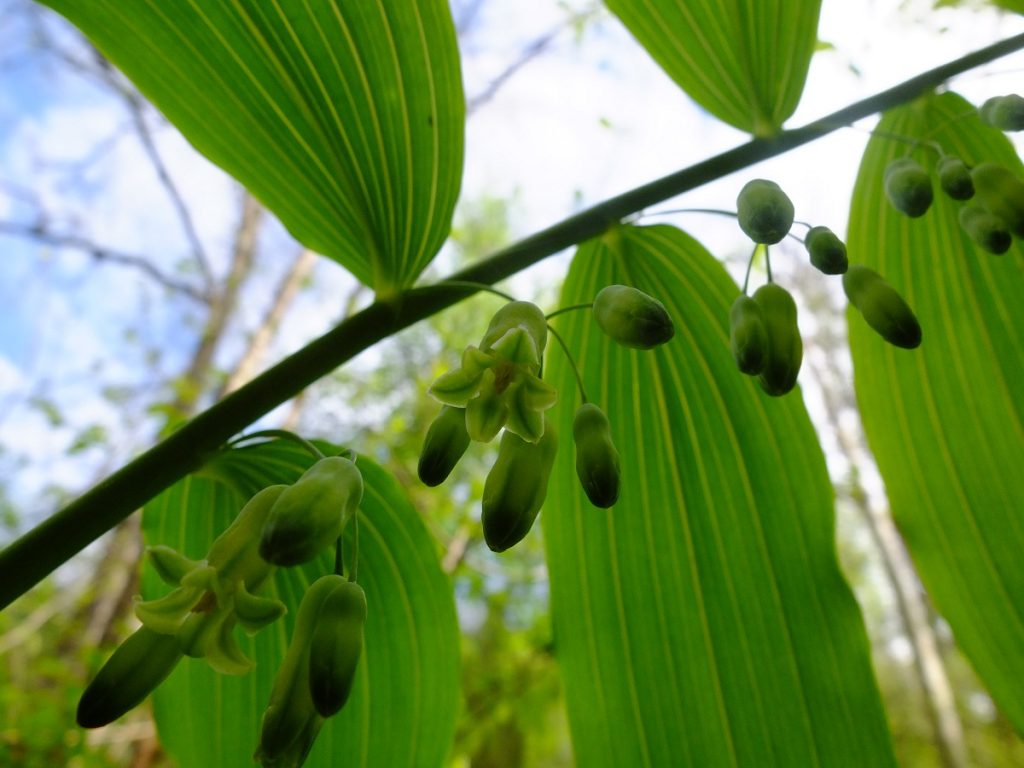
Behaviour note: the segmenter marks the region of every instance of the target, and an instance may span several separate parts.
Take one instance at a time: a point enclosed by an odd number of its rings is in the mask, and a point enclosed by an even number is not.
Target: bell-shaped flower
[[[135,613],[144,626],[161,635],[174,635],[182,653],[197,658],[205,658],[213,669],[224,674],[242,674],[253,666],[238,647],[233,630],[238,623],[249,635],[283,615],[287,609],[281,601],[254,593],[271,575],[276,567],[261,558],[258,552],[260,534],[271,508],[286,486],[276,485],[264,489],[251,498],[231,525],[214,542],[206,558],[198,561],[190,560],[168,546],[151,547],[147,552],[158,575],[175,589],[163,597],[135,603]]]
[[[543,413],[556,403],[557,391],[539,377],[547,330],[543,313],[534,305],[527,302],[510,302],[495,315],[479,347],[468,346],[463,354],[461,367],[445,373],[434,382],[429,391],[442,404],[465,409],[466,426],[469,436],[475,441],[488,442],[504,427],[528,442],[535,443],[543,436],[544,424]]]

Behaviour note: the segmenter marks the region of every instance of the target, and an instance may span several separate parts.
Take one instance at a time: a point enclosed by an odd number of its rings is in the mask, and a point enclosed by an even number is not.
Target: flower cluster
[[[218,673],[236,675],[249,671],[253,664],[239,649],[234,632],[236,624],[251,635],[286,614],[286,606],[277,599],[259,594],[278,568],[306,563],[338,540],[346,523],[355,516],[363,491],[362,477],[353,461],[340,455],[318,459],[293,485],[272,485],[256,493],[211,546],[205,558],[193,561],[168,546],[151,546],[146,552],[156,573],[174,589],[165,596],[135,603],[135,612],[142,626],[117,649],[83,693],[76,716],[80,725],[91,728],[106,725],[142,702],[170,673],[184,656],[204,659]],[[299,766],[303,762],[324,719],[338,712],[348,699],[361,651],[366,611],[365,595],[358,585],[335,574],[318,579],[304,594],[290,648],[279,670],[264,721],[256,759],[266,766]]]
[[[745,286],[730,309],[730,347],[738,368],[744,374],[756,377],[763,391],[770,396],[784,396],[795,387],[802,362],[803,347],[797,321],[797,306],[790,293],[772,280],[769,267],[769,281],[749,296]],[[861,312],[871,327],[893,345],[915,349],[921,342],[921,329],[912,311],[899,294],[879,275],[866,267],[849,263],[845,244],[827,227],[806,225],[809,229],[803,241],[812,265],[826,275],[842,275],[844,290],[851,303]],[[756,244],[755,250],[780,242],[793,229],[795,206],[777,183],[756,178],[742,188],[737,199],[737,219],[740,227]],[[916,177],[914,169],[904,163],[895,167],[885,183],[887,191],[897,184],[906,186]],[[904,210],[914,215],[930,203],[930,185],[925,193],[907,194],[900,200]]]
[[[929,142],[926,146],[939,154],[935,169],[941,191],[951,199],[962,204],[958,214],[959,224],[966,234],[984,250],[997,256],[1009,250],[1014,237],[1024,237],[1024,183],[1010,168],[991,162],[983,162],[971,167],[959,157],[945,153],[937,143]],[[929,209],[934,198],[930,173],[922,164],[908,156],[894,159],[887,166],[885,174],[885,192],[892,205],[901,212],[911,217],[923,216]],[[984,123],[1001,131],[1024,131],[1024,97],[1014,94],[989,98],[978,109],[978,115]]]
[[[542,378],[543,356],[549,332],[547,316],[533,303],[511,300],[495,313],[479,345],[465,348],[460,367],[439,376],[428,392],[444,406],[427,431],[418,466],[419,478],[428,486],[438,486],[448,477],[472,441],[491,442],[504,427],[496,461],[487,476],[483,493],[481,519],[485,541],[492,550],[500,553],[520,542],[532,527],[544,501],[559,441],[546,413],[556,403],[558,391]],[[600,290],[592,304],[571,309],[589,308],[600,329],[618,343],[635,349],[649,349],[669,341],[675,329],[663,304],[633,287],[614,285]],[[577,457],[577,471],[582,487],[595,507],[612,507],[619,495],[620,458],[613,444],[608,419],[596,405],[586,402],[585,395],[575,418],[573,434]]]

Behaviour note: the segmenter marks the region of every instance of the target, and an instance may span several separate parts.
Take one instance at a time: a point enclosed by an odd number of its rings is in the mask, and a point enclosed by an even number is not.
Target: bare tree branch
[[[569,15],[561,22],[526,45],[515,59],[506,66],[488,85],[484,90],[467,100],[466,112],[468,117],[492,99],[505,84],[526,65],[546,52],[558,37],[566,30],[584,22],[594,16],[598,10],[597,6],[592,6],[583,11]]]
[[[261,322],[250,338],[246,349],[218,394],[218,399],[238,388],[251,379],[260,366],[278,329],[283,318],[291,306],[301,286],[311,273],[318,258],[316,254],[304,248],[297,256],[279,283],[271,303]]]
[[[251,271],[255,256],[264,209],[248,192],[243,192],[240,220],[236,232],[229,271],[220,289],[210,304],[210,309],[202,335],[192,356],[191,362],[183,377],[185,385],[180,391],[173,404],[174,410],[184,415],[191,414],[198,399],[205,390],[216,352],[228,323],[234,312],[241,286]]]
[[[190,244],[196,263],[208,289],[213,285],[214,279],[211,265],[188,207],[181,193],[171,176],[156,145],[145,117],[146,102],[135,89],[124,81],[98,50],[92,48],[92,54],[107,83],[121,96],[127,108],[138,138],[171,202],[176,212],[186,237]]]
[[[95,243],[84,237],[78,235],[52,232],[44,223],[26,224],[0,220],[0,233],[32,240],[42,244],[85,252],[98,261],[119,264],[139,270],[169,290],[186,296],[200,303],[209,303],[209,297],[202,291],[188,283],[166,274],[145,257],[116,250]]]

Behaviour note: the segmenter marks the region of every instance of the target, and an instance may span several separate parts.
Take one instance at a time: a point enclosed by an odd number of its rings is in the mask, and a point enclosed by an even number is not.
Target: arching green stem
[[[747,268],[745,274],[742,290],[745,295],[748,291],[749,279],[751,274],[753,262],[754,262],[759,246],[755,244],[755,245],[748,260]]]
[[[586,394],[581,375],[572,354],[563,338],[549,323],[548,330],[558,342],[567,358],[575,376],[583,404],[589,402]]]
[[[592,309],[593,305],[593,301],[589,303],[577,304],[560,308],[546,315],[545,319],[549,321],[553,318],[565,313],[572,311],[588,309]]]
[[[282,403],[381,340],[466,298],[478,289],[440,285],[410,288],[392,297],[376,301],[187,422],[183,426],[0,551],[0,609],[6,606],[67,560],[134,512],[150,499],[200,467],[221,448],[224,442]],[[1024,32],[955,59],[804,126],[782,132],[770,138],[756,138],[696,164],[609,199],[534,234],[451,276],[451,282],[489,284],[502,280],[559,251],[599,235],[629,215],[817,139],[862,118],[909,102],[955,76],[1024,47]]]
[[[488,284],[470,281],[458,280],[445,280],[438,283],[439,286],[445,286],[466,288],[475,292],[487,292],[505,299],[509,301],[516,301],[515,297],[494,288]]]

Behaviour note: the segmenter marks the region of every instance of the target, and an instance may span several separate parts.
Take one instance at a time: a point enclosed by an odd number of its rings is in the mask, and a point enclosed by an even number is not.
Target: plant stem
[[[745,296],[748,292],[749,281],[751,274],[753,264],[758,251],[759,246],[755,244],[749,257],[742,287],[742,292]]]
[[[571,367],[576,379],[581,398],[582,404],[586,404],[588,402],[582,378],[576,363],[569,348],[561,335],[548,323],[548,330],[558,342]]]
[[[545,319],[549,321],[553,318],[567,312],[580,310],[591,309],[593,308],[593,302],[588,303],[583,303],[562,307],[548,314]]]
[[[487,292],[505,299],[510,302],[518,301],[514,297],[506,293],[496,289],[492,286],[484,283],[448,279],[436,284],[445,286],[465,288],[474,292]]]
[[[231,437],[280,404],[379,341],[473,295],[473,289],[449,287],[438,285],[407,289],[388,300],[378,300],[215,404],[5,548],[0,554],[0,610],[64,562],[165,489],[198,468]],[[507,247],[484,260],[449,277],[452,281],[492,284],[566,248],[599,235],[625,217],[771,157],[775,157],[831,133],[841,126],[908,102],[955,76],[1024,47],[1024,34],[1019,34],[947,63],[803,126],[766,139],[755,139],[679,171],[609,199]]]

